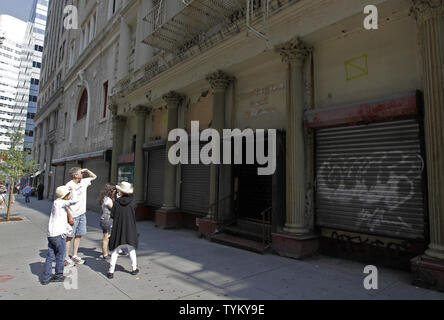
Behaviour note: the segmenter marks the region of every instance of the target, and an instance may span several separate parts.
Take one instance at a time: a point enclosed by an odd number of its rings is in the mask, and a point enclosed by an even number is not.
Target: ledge
[[[158,140],[153,140],[146,142],[143,146],[143,150],[146,151],[152,149],[164,147],[166,145],[167,141],[166,139],[160,139]]]

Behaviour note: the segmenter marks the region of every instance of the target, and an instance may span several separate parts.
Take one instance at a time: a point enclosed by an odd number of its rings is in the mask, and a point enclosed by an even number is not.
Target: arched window
[[[86,116],[88,109],[88,94],[86,89],[84,89],[80,100],[78,105],[77,120],[79,120]]]

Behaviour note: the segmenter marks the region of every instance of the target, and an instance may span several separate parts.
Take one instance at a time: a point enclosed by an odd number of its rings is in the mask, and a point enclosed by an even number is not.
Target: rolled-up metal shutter
[[[151,206],[160,207],[163,205],[164,172],[165,163],[165,159],[166,153],[164,148],[160,149],[153,149],[148,152],[148,170],[147,193],[147,204]]]
[[[193,165],[190,164],[186,165],[182,165],[181,169],[182,173],[181,194],[181,210],[185,212],[207,214],[209,210],[210,169],[210,165],[201,165],[203,164]]]
[[[420,130],[417,120],[404,120],[364,125],[324,129],[319,129],[316,134],[316,222],[318,226],[378,235],[392,236],[401,238],[424,239],[424,206],[422,173],[425,165],[421,155]]]

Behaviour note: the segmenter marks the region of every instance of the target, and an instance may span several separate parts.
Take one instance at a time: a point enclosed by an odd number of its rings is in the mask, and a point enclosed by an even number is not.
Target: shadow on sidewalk
[[[38,281],[40,281],[42,280],[42,275],[44,266],[44,262],[37,262],[29,264],[30,269],[31,273],[38,277]]]
[[[99,257],[102,253],[101,251],[97,251],[96,248],[85,248],[80,247],[78,250],[79,253],[82,253],[83,257],[82,259],[85,260],[85,265],[91,268],[93,271],[101,273],[105,276],[108,272],[109,266],[109,260],[105,260]],[[125,269],[122,265],[116,264],[115,272],[123,272],[130,273],[130,271]],[[125,258],[129,259],[129,257],[122,257],[120,255],[119,259],[120,261]]]

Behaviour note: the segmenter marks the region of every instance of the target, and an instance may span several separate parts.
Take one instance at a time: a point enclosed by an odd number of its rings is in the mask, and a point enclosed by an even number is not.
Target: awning
[[[73,161],[85,159],[95,158],[103,156],[104,154],[107,150],[100,150],[102,151],[97,151],[88,153],[80,154],[52,160],[52,165],[53,165],[64,164],[62,163]]]
[[[36,173],[31,176],[31,178],[34,178],[38,176],[44,172],[46,170],[44,169],[37,171]]]

